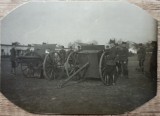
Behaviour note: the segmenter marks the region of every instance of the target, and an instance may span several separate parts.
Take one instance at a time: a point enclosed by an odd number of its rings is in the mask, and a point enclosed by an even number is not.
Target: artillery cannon
[[[101,78],[102,82],[105,84],[106,84],[108,80],[107,81],[107,76],[104,71],[105,71],[105,66],[106,58],[105,58],[107,55],[105,50],[105,46],[103,45],[84,45],[86,46],[81,46],[81,51],[76,52],[72,52],[68,57],[65,64],[66,65],[65,67],[66,73],[68,77],[68,78],[64,80],[64,81],[60,83],[59,87],[61,87],[65,84],[70,80],[76,76],[78,76],[82,79],[85,79],[87,77],[97,78]]]
[[[44,44],[42,45],[34,45],[34,51],[31,51],[27,53],[23,56],[19,56],[17,59],[21,66],[21,70],[24,76],[27,77],[34,77],[41,78],[41,77],[43,74],[45,78],[50,79],[55,78],[56,75],[60,69],[63,65],[60,61],[60,59],[61,59],[59,54],[57,50],[56,52],[56,44]],[[49,70],[50,69],[52,70]]]

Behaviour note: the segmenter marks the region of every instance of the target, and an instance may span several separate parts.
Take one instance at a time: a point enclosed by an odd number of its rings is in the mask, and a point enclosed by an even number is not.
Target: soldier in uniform
[[[142,72],[144,72],[144,63],[145,59],[146,51],[141,42],[139,45],[139,48],[137,52],[138,56],[139,64],[139,66]]]
[[[66,51],[64,50],[64,46],[61,46],[61,50],[59,52],[61,59],[61,63],[64,64],[66,59]]]
[[[116,46],[115,48],[115,43],[110,43],[110,47],[111,47],[109,51],[108,48],[106,52],[107,54],[105,58],[106,59],[105,62],[106,60],[105,67],[105,75],[107,75],[107,83],[105,84],[109,85],[111,82],[114,86],[115,84],[115,82],[116,78],[115,80],[116,68],[116,64],[115,60],[117,53]]]
[[[128,53],[127,43],[126,42],[122,42],[122,45],[118,53],[119,60],[120,64],[120,69],[119,74],[123,73],[123,76],[126,78],[128,78],[128,55],[129,51]]]
[[[118,77],[121,73],[122,72],[121,67],[120,59],[120,55],[122,51],[122,47],[118,44],[116,46],[117,53],[116,60],[116,65],[117,75]]]
[[[10,50],[11,56],[11,60],[10,58],[11,62],[11,73],[15,75],[16,73],[16,51],[15,47],[16,47],[15,43],[12,43],[12,49]]]

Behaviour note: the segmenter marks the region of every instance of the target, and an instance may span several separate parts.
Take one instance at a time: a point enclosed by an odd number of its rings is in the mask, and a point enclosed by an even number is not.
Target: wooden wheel
[[[32,77],[40,78],[41,76],[42,63],[42,59],[41,58],[37,53],[33,52],[28,52],[30,53],[25,54],[25,56],[23,56],[23,57],[20,62],[21,62],[21,70],[24,76],[25,77],[29,77],[27,78]]]
[[[69,77],[75,72],[79,69],[78,59],[78,55],[77,52],[71,52],[68,56],[65,64],[65,68],[67,76]]]
[[[44,77],[47,79],[53,79],[54,78],[55,79],[57,75],[60,71],[60,70],[62,67],[60,56],[58,52],[49,52],[51,53],[47,54],[45,58],[43,63],[43,67]]]
[[[106,52],[103,52],[100,58],[99,67],[99,71],[100,77],[102,81],[105,85],[108,83],[109,83],[109,79],[108,75],[106,75],[105,71],[106,67],[105,66],[105,62]]]

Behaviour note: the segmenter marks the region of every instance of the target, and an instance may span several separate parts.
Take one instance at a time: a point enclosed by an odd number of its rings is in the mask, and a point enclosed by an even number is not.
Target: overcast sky
[[[5,17],[2,21],[2,44],[10,44],[13,42],[17,41],[23,44],[30,44],[46,42],[51,44],[52,43],[56,43],[61,44],[67,46],[68,42],[72,42],[76,40],[82,40],[82,42],[88,42],[94,40],[96,40],[99,44],[103,44],[107,43],[110,38],[114,38],[136,42],[138,43],[143,42],[151,41],[156,39],[156,22],[147,12],[136,6],[125,2],[39,2],[35,2],[31,3],[28,3],[18,8]]]

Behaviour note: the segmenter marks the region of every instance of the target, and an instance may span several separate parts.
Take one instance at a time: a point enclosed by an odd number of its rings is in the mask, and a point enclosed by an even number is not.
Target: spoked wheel
[[[109,83],[109,77],[110,76],[106,75],[105,71],[106,69],[105,62],[106,52],[103,52],[100,59],[99,65],[99,69],[100,77],[103,83],[106,85]]]
[[[65,68],[67,76],[70,77],[73,73],[74,75],[74,71],[75,72],[79,69],[78,56],[77,52],[71,52],[67,58],[65,65]]]
[[[28,52],[30,53],[25,54],[24,58],[20,61],[21,63],[21,70],[25,78],[26,77],[28,78],[33,77],[40,78],[41,76],[42,65],[42,61],[41,56],[40,57],[37,53],[33,52]],[[30,57],[27,57],[28,56]]]
[[[58,52],[49,52],[51,53],[47,54],[44,60],[43,65],[43,70],[45,78],[50,80],[51,79],[55,79],[58,74],[60,71],[62,67],[60,56]]]

